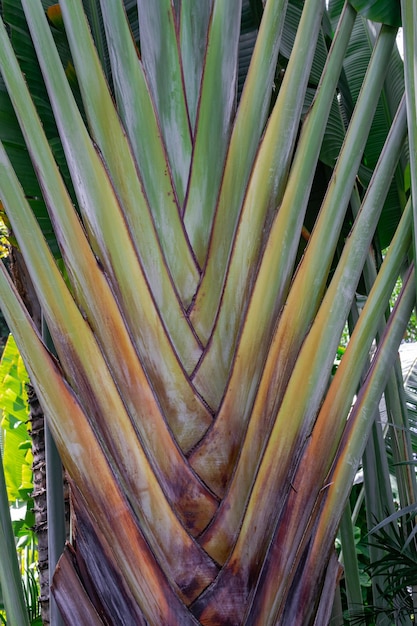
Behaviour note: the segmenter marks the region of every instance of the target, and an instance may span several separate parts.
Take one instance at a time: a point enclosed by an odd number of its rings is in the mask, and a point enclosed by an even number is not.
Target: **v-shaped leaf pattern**
[[[65,74],[41,0],[21,0],[56,122],[77,201],[76,208],[57,166],[4,26],[0,23],[0,65],[53,225],[66,271],[59,272],[3,146],[0,150],[0,197],[30,272],[58,355],[58,362],[48,353],[3,267],[0,277],[0,293],[7,319],[18,341],[73,485],[75,545],[66,551],[55,578],[56,597],[64,614],[80,610],[64,597],[69,584],[78,588],[93,623],[122,623],[117,618],[155,626],[190,624],[278,624],[284,612],[270,597],[290,589],[302,553],[290,553],[294,563],[279,563],[279,538],[301,536],[307,543],[316,505],[332,463],[311,469],[318,485],[311,485],[310,508],[301,512],[293,485],[302,479],[301,463],[315,463],[317,440],[314,421],[327,432],[336,455],[351,396],[338,400],[338,427],[325,429],[329,400],[325,400],[334,356],[402,149],[406,127],[405,103],[401,104],[357,218],[337,265],[335,257],[366,143],[395,40],[395,29],[382,26],[338,160],[320,195],[321,209],[306,249],[302,235],[329,115],[340,110],[335,96],[357,12],[346,2],[330,47],[322,30],[323,0],[293,1],[301,15],[292,51],[276,99],[272,94],[288,0],[267,0],[241,100],[235,103],[242,1],[138,0],[140,41],[133,41],[122,0],[100,0],[113,83],[106,82],[80,0],[61,0],[60,4],[83,105],[80,111]],[[380,318],[410,244],[410,215],[408,206],[382,273],[388,287],[371,298],[363,322]],[[326,63],[307,112],[304,104],[318,50]],[[352,352],[339,376],[341,389],[348,374]],[[107,564],[104,572],[98,572],[93,548]],[[403,320],[393,316],[392,327],[398,335]],[[271,617],[259,615],[262,604],[269,603]]]

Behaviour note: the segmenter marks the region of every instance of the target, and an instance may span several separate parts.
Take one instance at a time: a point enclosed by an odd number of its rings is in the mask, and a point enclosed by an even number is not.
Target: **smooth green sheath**
[[[207,257],[201,283],[191,313],[191,320],[204,345],[208,341],[219,305],[220,295],[224,283],[235,231],[250,174],[267,118],[285,14],[287,0],[269,0],[266,6],[235,120],[226,159],[224,173],[217,205]]]
[[[101,293],[100,304],[114,323],[102,319],[104,326],[101,330],[102,336],[109,339],[110,355],[114,378],[108,368],[109,359],[105,359],[88,322],[83,317],[67,288],[27,203],[3,148],[0,143],[0,188],[3,200],[23,255],[28,262],[33,282],[37,287],[39,299],[61,363],[70,383],[77,389],[91,418],[97,420],[97,429],[105,441],[110,454],[121,469],[122,479],[133,502],[141,502],[141,496],[137,489],[135,476],[141,472],[145,459],[140,440],[146,441],[149,457],[154,457],[160,483],[164,486],[165,493],[186,523],[188,517],[193,526],[192,516],[187,510],[201,510],[207,517],[216,509],[216,504],[190,469],[172,439],[150,385],[131,347],[129,337],[122,334],[118,321],[112,313],[113,302],[110,292]],[[209,521],[205,517],[201,523],[198,516],[194,523],[198,530]],[[187,506],[182,497],[187,492],[190,500]],[[31,237],[25,238],[25,228],[29,230]],[[137,430],[142,437],[137,438]],[[157,431],[160,438],[154,436]],[[163,506],[168,506],[164,499]]]
[[[197,114],[197,109],[201,91],[201,84],[203,69],[205,61],[207,49],[207,35],[209,23],[212,14],[213,4],[213,0],[205,0],[201,2],[195,2],[195,0],[181,0],[179,21],[180,19],[180,26],[179,30],[180,36],[181,60],[182,64],[187,103],[192,135],[194,136]]]
[[[228,370],[234,355],[239,331],[247,307],[251,284],[254,277],[263,238],[264,225],[282,199],[298,127],[302,104],[314,53],[314,44],[320,28],[323,4],[321,0],[308,0],[305,4],[297,38],[285,77],[256,158],[238,225],[220,309],[207,350],[194,376],[195,385],[209,404],[217,408],[223,394],[226,382],[224,375]],[[209,371],[209,383],[203,371]],[[203,366],[206,357],[209,361]]]
[[[106,349],[109,363],[116,364],[122,360],[123,353],[120,349],[120,338],[114,330],[123,323],[113,303],[113,314],[110,314],[109,305],[105,308],[101,304],[103,297],[107,303],[113,300],[103,274],[99,268],[72,207],[71,201],[61,179],[32,102],[28,94],[23,78],[2,23],[0,21],[0,57],[3,73],[29,147],[43,185],[45,199],[53,215],[55,230],[63,252],[68,272],[73,280],[78,298]],[[143,324],[138,324],[136,318],[134,327],[139,332],[142,326],[148,328],[148,335],[135,335],[136,341],[149,340],[156,342],[153,354],[163,353],[164,357],[157,362],[149,360],[148,365],[153,367],[158,380],[163,379],[165,383],[159,386],[159,397],[176,435],[186,448],[197,441],[211,422],[212,417],[196,396],[181,368],[163,329],[158,328],[160,321],[149,294],[140,296],[140,282],[136,296],[143,309]],[[177,402],[174,407],[170,387],[183,390],[176,395]],[[28,232],[28,217],[22,221],[22,234]],[[122,363],[120,367],[116,365],[116,372],[123,376],[126,367]],[[35,247],[33,253],[35,259],[39,256]],[[146,281],[141,284],[147,293]],[[33,236],[27,238],[28,243],[32,242]],[[129,347],[129,342],[124,341],[125,346]],[[56,296],[51,295],[52,303]],[[42,269],[41,276],[46,276]],[[48,282],[44,288],[49,288]]]
[[[310,366],[310,377],[314,375],[310,365],[314,361],[320,371],[330,368],[325,356],[332,362],[342,330],[360,275],[362,266],[375,230],[386,193],[401,151],[405,127],[405,110],[404,101],[382,157],[374,175],[375,184],[370,185],[362,210],[346,245],[334,276],[295,366],[293,375],[303,372],[305,381],[306,362]],[[245,512],[245,505],[251,486],[245,477],[254,475],[257,464],[261,462],[261,453],[263,449],[263,435],[271,429],[271,423],[266,416],[275,414],[274,404],[275,396],[282,397],[282,392],[271,375],[275,366],[274,351],[271,349],[271,361],[267,360],[265,371],[253,410],[244,445],[228,491],[211,525],[203,539],[202,546],[219,561],[221,556],[216,553],[215,538],[220,529],[229,536],[228,550],[232,547]],[[367,327],[367,333],[358,344],[362,350],[361,355],[356,354],[350,363],[356,367],[348,379],[352,384],[345,383],[339,386],[347,412],[360,379],[354,376],[362,372],[371,342],[375,334],[396,280],[402,263],[410,244],[410,215],[406,213],[403,218],[388,258],[395,255],[394,266],[384,283],[383,300],[379,299],[379,309],[374,309],[368,319],[376,326],[373,330]],[[296,407],[306,406],[306,401],[297,398],[311,397],[314,378],[310,388],[305,385],[298,388],[298,395],[283,399],[293,408],[280,412],[282,422],[277,421],[274,428],[273,443],[269,444],[271,464],[264,468],[265,481],[275,474],[284,463],[285,449],[281,449],[279,442],[287,436],[280,431],[292,429],[285,416],[291,415],[295,419]],[[328,420],[329,425],[338,423],[338,416],[345,416],[340,405],[333,418]],[[322,349],[323,341],[319,333],[327,333],[326,351]],[[302,416],[305,421],[311,419],[308,406]],[[328,435],[322,439],[329,447],[331,439]],[[264,484],[259,487],[259,494],[266,488]],[[345,352],[340,369],[345,364]],[[333,458],[331,455],[324,455],[323,459]],[[383,264],[384,270],[392,266]],[[330,340],[336,345],[334,352]],[[272,451],[276,445],[276,457]],[[334,399],[332,405],[338,406]],[[289,545],[298,545],[290,541]],[[361,367],[360,355],[363,360]]]
[[[313,106],[304,124],[280,208],[273,224],[244,323],[233,370],[229,386],[233,390],[229,402],[227,390],[224,402],[228,408],[222,406],[217,422],[219,428],[232,407],[239,406],[235,414],[247,412],[252,404],[250,391],[255,391],[263,362],[268,349],[273,326],[287,292],[293,269],[305,213],[329,113],[342,66],[344,55],[355,17],[354,11],[348,6],[344,12]],[[226,288],[220,313],[209,347],[195,376],[195,385],[209,402],[219,401],[231,366],[234,353],[234,335],[229,329],[233,322],[239,324],[240,316],[225,315],[228,310],[237,310],[237,294],[231,288],[237,278],[238,266],[235,262],[230,268],[231,279]],[[239,242],[242,257],[244,253],[244,242],[243,237]],[[250,225],[246,223],[243,232],[249,232]],[[210,368],[213,372],[208,376]]]
[[[0,584],[8,622],[14,626],[29,626],[29,621],[23,593],[22,582],[16,550],[15,541],[11,520],[1,451],[0,448],[0,553],[1,557],[0,576]]]
[[[138,7],[142,62],[158,115],[161,133],[164,140],[179,204],[182,209],[187,187],[191,162],[192,144],[191,132],[184,89],[183,74],[177,32],[176,18],[171,0],[159,0],[153,3],[146,0],[138,0]]]
[[[355,612],[363,611],[363,602],[359,571],[354,532],[354,526],[352,520],[351,510],[349,501],[347,502],[342,515],[339,530],[342,549],[344,557],[344,561],[343,565],[345,574],[347,599],[348,605],[348,611]]]
[[[208,33],[208,39],[198,111],[198,119],[195,131],[191,172],[185,207],[184,223],[194,252],[201,268],[205,263],[218,194],[224,170],[224,162],[230,137],[235,106],[240,24],[236,17],[241,11],[242,0],[215,0]]]
[[[360,378],[369,358],[369,351],[381,320],[387,308],[392,291],[411,242],[411,207],[409,202],[377,279],[369,295],[356,327],[318,415],[311,435],[305,448],[296,473],[292,477],[292,489],[287,488],[287,498],[281,514],[276,521],[279,530],[274,540],[274,550],[278,551],[281,557],[274,568],[274,574],[262,593],[269,596],[269,601],[278,604],[283,600],[300,543],[306,530],[314,503],[319,496],[324,484],[328,484],[327,476],[337,450]]]
[[[308,437],[327,384],[327,377],[323,376],[323,371],[330,372],[345,318],[328,322],[328,306],[322,307],[300,351],[296,363],[277,357],[272,345],[270,350],[258,393],[259,405],[254,407],[251,423],[239,461],[243,474],[250,470],[245,466],[245,460],[253,455],[245,456],[244,451],[253,448],[253,425],[258,431],[265,432],[255,418],[256,413],[273,416],[276,412],[274,405],[275,392],[266,403],[271,385],[270,375],[275,367],[282,368],[283,361],[292,371],[270,437],[264,451],[242,524],[238,524],[239,535],[232,552],[210,592],[210,599],[205,606],[215,607],[222,602],[222,589],[239,571],[239,578],[248,582],[248,595],[252,592],[249,581],[254,579],[253,563],[261,561],[268,547],[276,521],[276,510],[285,499],[288,487],[285,477],[300,460],[296,455],[301,453],[301,444]],[[380,38],[374,54],[375,76],[367,83],[372,93],[379,94],[382,86],[390,51],[395,40],[395,32],[391,29]],[[291,327],[301,306],[299,294],[303,293],[303,302],[309,297],[307,292],[299,290],[297,280],[304,272],[301,265],[295,277],[284,312],[289,315],[288,324],[282,326],[282,316],[278,326],[286,341]],[[350,141],[364,122],[365,139],[360,134],[363,148],[372,118],[372,108],[365,88],[352,121],[350,137],[346,139],[345,146],[349,146]],[[361,156],[360,152],[354,154],[345,181],[350,193]],[[314,238],[320,239],[328,224],[319,218],[304,259],[308,257],[308,252],[315,249]],[[320,249],[316,249],[315,254],[324,263],[324,240]],[[263,512],[262,521],[254,517],[261,508]],[[338,163],[346,162],[346,155],[341,154]],[[337,184],[342,176],[336,168]],[[366,101],[368,118],[362,109]],[[306,384],[306,364],[308,364],[308,380]],[[350,277],[353,283],[353,294],[357,283]],[[315,284],[315,290],[320,291],[319,285]],[[323,343],[323,331],[327,340]],[[367,235],[372,237],[374,229]],[[314,260],[310,258],[309,268]],[[386,62],[379,65],[383,58]],[[372,75],[371,68],[367,77]]]
[[[168,624],[179,626],[196,624],[165,578],[139,528],[138,523],[118,484],[88,420],[72,390],[64,380],[57,365],[45,348],[10,280],[4,265],[0,263],[0,294],[2,309],[10,329],[15,337],[50,426],[64,465],[85,499],[101,531],[112,538],[112,557],[150,623],[160,626]],[[169,532],[170,525],[160,519],[160,532]],[[155,597],[154,580],[159,580],[160,597]],[[170,538],[161,536],[160,540],[169,543]]]
[[[334,356],[367,253],[378,219],[385,195],[400,153],[404,129],[404,109],[402,109],[402,119],[400,114],[390,136],[392,153],[384,152],[367,195],[362,212],[346,244],[334,277],[295,362],[291,359],[285,363],[292,371],[262,462],[252,496],[259,491],[266,492],[265,486],[273,476],[277,486],[285,464],[284,458],[288,458],[288,463],[295,463],[293,456],[296,441],[301,441],[307,434],[321,402],[328,381],[322,371],[330,371]],[[302,263],[294,280],[286,305],[286,309],[278,324],[278,333],[285,328],[285,341],[288,341],[287,332],[294,331],[297,309],[302,308],[298,294],[303,293],[303,304],[312,292],[300,292],[297,279],[303,274]],[[304,259],[315,249],[314,261],[319,256],[324,264],[325,247],[321,235],[328,225],[321,213]],[[351,142],[362,124],[352,132],[356,125],[353,121],[346,143]],[[281,363],[282,353],[278,359],[272,348],[268,356],[266,372],[269,360],[275,357],[276,368]],[[357,110],[366,102],[367,108],[372,108],[365,89]],[[259,408],[262,412],[272,410],[276,401],[271,399],[273,405],[268,408],[268,403],[261,402]],[[354,176],[352,167],[351,173],[347,168],[346,184],[351,188]],[[395,37],[390,37],[386,43],[381,40],[381,46],[386,49],[391,47]],[[381,73],[375,91],[378,95],[385,76]],[[309,364],[309,378],[306,386],[306,364]],[[287,311],[291,315],[283,327],[283,321]],[[317,239],[321,240],[322,248],[316,247]],[[244,533],[240,532],[239,541],[244,541]],[[356,155],[356,168],[360,161],[360,155]],[[313,260],[310,256],[310,263],[305,263],[309,269]],[[345,159],[342,153],[339,158],[339,163]],[[327,339],[324,346],[323,339],[325,334]],[[296,343],[297,354],[300,344]],[[320,288],[316,283],[315,287],[319,292]],[[359,120],[366,123],[360,115]],[[288,415],[292,418],[288,424]],[[336,177],[341,173],[336,170]],[[372,113],[366,122],[372,118]]]
[[[401,367],[398,362],[384,392],[389,417],[392,425],[391,431],[392,435],[393,457],[401,505],[406,506],[417,501],[417,490],[416,479],[413,464],[409,462],[414,460],[412,446],[410,424],[404,389],[407,387],[407,377],[403,382]]]
[[[107,82],[110,80],[110,74],[106,56],[106,42],[102,28],[100,16],[99,6],[96,0],[85,0],[84,5],[86,13],[89,15],[91,32],[93,36],[98,57],[99,57],[101,66],[106,75]]]
[[[148,214],[147,199],[165,258],[183,306],[187,308],[195,292],[199,279],[199,274],[184,229],[176,196],[171,177],[171,173],[156,114],[144,73],[129,27],[121,0],[102,0],[101,5],[112,67],[118,113],[121,117],[137,162],[146,200],[141,189],[129,192],[136,201],[132,206],[132,199],[127,199],[128,217],[134,238],[145,260],[149,246],[157,245]],[[97,117],[96,112],[101,106],[102,95],[109,97],[107,88],[101,83],[97,88],[97,96],[93,93],[91,75],[95,76],[95,84],[102,72],[98,66],[92,71],[84,59],[93,57],[90,46],[87,51],[88,37],[82,37],[83,47],[78,42],[79,28],[75,26],[71,31],[78,43],[73,44],[74,57],[77,62],[77,77],[84,88],[84,100],[90,113],[91,125],[108,162],[114,153],[110,144],[105,153],[102,147],[114,140],[108,132],[109,114]],[[126,159],[120,160],[116,151],[117,160],[112,169],[123,168],[118,174],[127,179]],[[114,118],[113,105],[108,103],[110,111]],[[113,127],[120,125],[116,115]],[[98,123],[101,127],[96,131]]]
[[[49,29],[40,1],[23,2],[34,43],[43,72],[72,177],[76,182],[75,189],[92,247],[106,270],[124,313],[132,328],[137,328],[141,310],[153,308],[155,319],[162,315],[173,343],[186,370],[191,371],[200,356],[201,350],[189,325],[174,291],[159,246],[146,244],[146,265],[140,265],[137,251],[114,189],[103,164],[87,132],[73,97]],[[131,203],[136,202],[131,194],[140,188],[136,173],[126,174],[125,183],[130,180],[127,189]],[[71,19],[76,19],[77,28],[81,29],[84,15],[78,3],[71,3],[70,12]],[[114,153],[123,162],[123,154],[116,148]],[[103,113],[110,115],[103,97]],[[62,6],[64,16],[70,21],[64,5]],[[116,123],[112,129],[118,128],[121,134],[120,124]],[[125,166],[133,165],[129,158]],[[68,23],[67,32],[71,30]],[[123,135],[119,136],[123,142]]]
[[[417,7],[416,3],[411,0],[401,0],[401,8],[403,27],[404,53],[404,61],[405,81],[407,104],[408,128],[408,134],[410,154],[410,168],[414,223],[417,224]],[[414,230],[414,256],[416,259],[417,240],[416,227]]]
[[[326,562],[323,556],[331,550],[335,533],[356,472],[360,462],[370,431],[376,409],[397,355],[398,347],[402,339],[413,307],[415,303],[414,268],[405,281],[403,290],[388,323],[384,336],[372,363],[365,383],[360,392],[347,424],[340,448],[341,452],[337,459],[333,470],[329,476],[327,488],[322,491],[318,506],[319,519],[318,524],[314,529],[314,538],[306,559],[304,572],[308,572],[308,576],[304,575],[300,581],[299,590],[306,602],[304,604],[308,607],[317,591],[315,585]],[[296,623],[302,623],[299,619]],[[301,620],[306,618],[302,615]]]
[[[417,499],[417,485],[415,473],[411,465],[406,462],[413,458],[409,420],[404,391],[407,384],[402,375],[399,359],[393,369],[384,392],[388,418],[391,424],[392,448],[394,471],[396,477],[400,502],[406,506]],[[363,275],[367,292],[370,292],[377,277],[374,259],[370,251],[364,266]],[[356,189],[352,195],[350,204],[354,217],[358,214],[360,206],[359,194]],[[382,336],[386,323],[385,317],[382,317],[380,325],[376,334],[377,339]],[[398,181],[398,173],[403,174],[402,168],[397,167],[395,171],[395,180]],[[404,211],[409,213],[411,222],[411,210],[410,202],[405,207]],[[381,503],[382,510],[389,510],[389,503]],[[391,492],[391,487],[387,485],[389,489],[389,499],[392,499]],[[400,461],[406,461],[405,465]]]

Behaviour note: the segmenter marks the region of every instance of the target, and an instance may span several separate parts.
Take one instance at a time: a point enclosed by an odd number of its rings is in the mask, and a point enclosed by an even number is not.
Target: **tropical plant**
[[[377,406],[386,387],[389,423],[398,436],[395,454],[409,461],[411,450],[405,413],[396,409],[396,354],[415,302],[412,227],[416,188],[417,105],[413,67],[417,44],[415,4],[403,0],[405,72],[394,43],[400,17],[399,2],[330,1],[328,9],[322,0],[249,2],[244,5],[263,14],[243,88],[238,69],[242,0],[99,1],[62,0],[58,13],[40,0],[2,0],[7,28],[0,22],[0,65],[5,87],[0,92],[8,120],[0,148],[0,199],[33,282],[57,356],[52,356],[4,267],[0,273],[0,296],[4,314],[22,354],[70,480],[74,529],[54,576],[53,592],[66,624],[222,625],[327,624],[341,570],[333,542],[362,456],[368,514],[372,519],[387,497],[375,501],[370,480],[387,461]],[[408,464],[397,470],[402,507],[415,500],[415,477]],[[334,359],[348,317],[352,336],[333,376]],[[399,274],[405,282],[391,315],[385,314]],[[356,292],[367,296],[361,315],[357,315]],[[412,194],[403,180],[409,161]],[[378,251],[390,245],[382,265]],[[357,602],[351,587],[348,602]]]
[[[0,362],[0,407],[2,418],[0,423],[3,460],[9,502],[27,502],[33,489],[32,473],[31,441],[28,430],[28,409],[26,393],[26,386],[28,378],[24,365],[18,351],[13,337],[9,335]]]
[[[26,393],[27,374],[13,338],[9,336],[3,352],[0,364],[0,407],[2,418],[0,422],[0,455],[2,459],[1,472],[0,509],[2,566],[0,576],[0,619],[5,623],[4,608],[7,608],[9,623],[22,623],[39,624],[39,594],[36,570],[37,557],[36,536],[33,530],[34,519],[32,495],[33,491],[31,441],[28,430],[28,409]],[[22,576],[23,587],[20,580]]]

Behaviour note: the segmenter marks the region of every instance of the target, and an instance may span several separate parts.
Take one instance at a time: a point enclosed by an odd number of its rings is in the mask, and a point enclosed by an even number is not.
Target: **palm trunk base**
[[[49,576],[48,553],[47,509],[46,494],[46,473],[44,427],[44,415],[32,386],[28,384],[28,401],[30,409],[31,434],[32,438],[33,462],[33,481],[34,487],[33,492],[35,523],[34,528],[38,541],[38,563],[40,590],[40,601],[42,621],[44,625],[50,624],[49,613]]]

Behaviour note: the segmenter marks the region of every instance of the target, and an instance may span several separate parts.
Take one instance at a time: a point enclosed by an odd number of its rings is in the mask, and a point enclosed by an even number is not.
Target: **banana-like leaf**
[[[370,179],[370,172],[376,163],[390,124],[401,97],[404,92],[404,68],[396,45],[393,50],[381,99],[379,103],[365,150],[360,176],[361,183],[366,186]],[[344,68],[346,80],[341,85],[342,104],[345,118],[350,119],[353,105],[357,98],[361,84],[360,78],[366,70],[374,41],[378,30],[377,26],[358,16],[345,61]],[[404,183],[396,179],[393,183],[385,205],[379,228],[379,235],[382,248],[387,246],[394,231],[404,206],[405,200],[403,193]],[[343,3],[337,0],[332,2],[330,12],[337,16]]]
[[[23,497],[26,493],[30,494],[33,489],[31,473],[31,466],[32,458],[30,448],[30,438],[27,426],[28,414],[26,391],[27,374],[13,338],[10,334],[3,352],[0,364],[0,406],[2,413],[2,418],[0,422],[0,426],[3,430],[2,437],[2,445],[3,465],[10,504]]]
[[[370,20],[377,22],[384,23],[393,26],[401,26],[401,16],[400,3],[396,0],[350,0],[351,3],[358,12]]]

